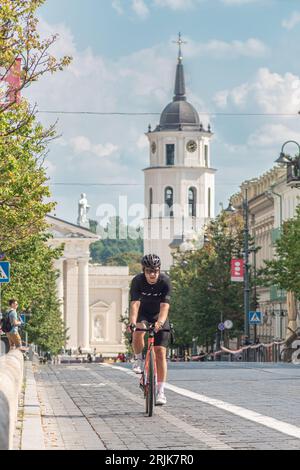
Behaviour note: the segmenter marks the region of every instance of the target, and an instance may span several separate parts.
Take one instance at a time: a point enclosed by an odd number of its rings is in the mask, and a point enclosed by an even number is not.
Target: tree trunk
[[[288,325],[286,333],[286,340],[290,337],[297,328],[297,301],[294,292],[288,290],[287,295],[287,301],[288,321]]]

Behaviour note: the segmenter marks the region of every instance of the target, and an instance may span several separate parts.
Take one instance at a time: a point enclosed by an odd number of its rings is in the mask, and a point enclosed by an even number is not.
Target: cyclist
[[[159,256],[152,254],[148,254],[143,257],[141,261],[143,272],[134,277],[131,284],[130,295],[130,328],[138,327],[143,329],[146,325],[142,322],[145,321],[155,324],[155,340],[154,347],[157,369],[157,392],[156,405],[162,405],[166,404],[166,398],[164,393],[164,389],[167,373],[167,368],[166,351],[169,339],[170,333],[165,331],[158,332],[162,328],[166,329],[170,328],[168,317],[171,287],[170,281],[168,276],[160,271],[161,263]],[[137,373],[142,373],[142,352],[144,348],[144,332],[134,332],[132,345],[135,356],[135,361],[133,367],[133,371]]]

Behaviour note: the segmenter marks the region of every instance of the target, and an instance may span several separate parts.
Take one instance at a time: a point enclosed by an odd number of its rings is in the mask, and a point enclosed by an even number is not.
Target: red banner
[[[0,70],[0,106],[5,106],[9,104],[18,103],[20,102],[21,96],[20,88],[21,86],[21,79],[20,75],[21,71],[21,58],[18,58],[10,69],[7,73],[4,69]]]
[[[244,278],[244,263],[243,259],[232,259],[231,262],[231,281],[234,282],[243,282]]]

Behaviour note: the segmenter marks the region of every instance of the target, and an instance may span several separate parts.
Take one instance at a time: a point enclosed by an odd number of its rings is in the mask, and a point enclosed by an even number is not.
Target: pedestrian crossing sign
[[[249,311],[249,324],[261,324],[262,322],[262,312],[258,311]]]
[[[10,263],[8,262],[0,262],[0,283],[9,283],[10,281]]]

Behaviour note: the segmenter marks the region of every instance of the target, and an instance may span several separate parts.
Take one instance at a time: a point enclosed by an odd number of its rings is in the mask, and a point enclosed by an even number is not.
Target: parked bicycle
[[[140,386],[144,393],[145,403],[146,409],[146,413],[150,418],[153,414],[153,410],[155,403],[156,396],[157,378],[157,372],[155,356],[154,349],[154,341],[155,335],[154,324],[145,322],[143,322],[148,324],[148,328],[138,328],[136,327],[132,329],[133,333],[135,331],[148,332],[148,336],[147,349],[144,368],[140,382]],[[168,332],[172,331],[169,329],[160,329],[159,332],[163,331]]]

